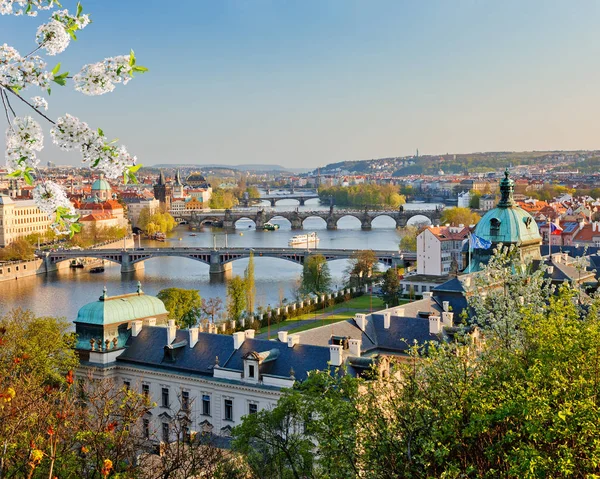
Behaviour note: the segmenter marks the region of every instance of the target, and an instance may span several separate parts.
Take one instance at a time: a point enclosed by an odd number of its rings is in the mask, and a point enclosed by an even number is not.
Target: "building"
[[[151,215],[159,211],[160,203],[149,191],[144,190],[140,191],[125,191],[120,193],[120,198],[127,206],[127,217],[133,227],[137,227],[141,211],[145,208],[148,208],[149,213]]]
[[[464,243],[467,241],[470,230],[468,226],[460,225],[457,227],[452,226],[436,227],[430,226],[424,229],[417,237],[417,275],[426,275],[441,276],[450,274],[453,268],[453,262],[455,272],[464,270],[462,250]]]
[[[167,211],[170,210],[170,206],[172,195],[172,190],[171,186],[167,183],[165,179],[164,172],[161,170],[159,177],[156,184],[154,186],[154,196],[159,202],[160,206],[165,208]]]
[[[45,213],[38,209],[33,200],[25,200],[13,199],[8,196],[0,194],[0,247],[5,247],[20,238],[23,238],[34,233],[43,234],[47,231],[52,223],[52,219]]]
[[[520,259],[524,263],[528,260],[537,260],[541,259],[540,247],[542,240],[538,226],[533,217],[516,203],[513,197],[514,189],[514,182],[510,179],[508,169],[500,183],[501,198],[496,208],[489,211],[481,218],[475,228],[474,234],[479,237],[492,243],[491,247],[487,249],[477,248],[472,251],[472,258],[468,268],[468,272],[478,271],[481,264],[487,264],[495,248],[499,245],[509,246],[514,245],[517,249]]]
[[[485,195],[480,197],[479,209],[483,211],[488,211],[492,209],[495,205],[497,201],[496,197],[493,195]]]
[[[457,207],[468,208],[470,207],[470,203],[472,196],[470,192],[468,191],[464,191],[458,194],[457,204]]]

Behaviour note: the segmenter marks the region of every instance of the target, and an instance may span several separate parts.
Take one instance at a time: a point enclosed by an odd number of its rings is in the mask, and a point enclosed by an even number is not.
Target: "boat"
[[[84,268],[84,265],[81,259],[73,259],[70,264],[70,268]]]
[[[165,234],[161,232],[158,232],[151,235],[150,234],[150,239],[161,242],[163,242],[166,240],[166,236]]]
[[[288,243],[291,246],[305,246],[316,245],[320,240],[318,237],[316,232],[312,232],[308,234],[296,235],[291,238]]]
[[[197,234],[196,233],[192,233],[188,236],[197,236]]]
[[[102,261],[102,265],[91,268],[90,268],[89,272],[92,273],[101,273],[105,271],[104,262],[105,261]]]
[[[280,225],[268,222],[263,225],[263,230],[268,231],[274,231],[280,228]]]

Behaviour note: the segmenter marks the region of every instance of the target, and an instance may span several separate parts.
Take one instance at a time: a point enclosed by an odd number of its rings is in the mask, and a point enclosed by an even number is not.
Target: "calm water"
[[[142,282],[143,289],[146,293],[155,295],[162,289],[170,287],[199,290],[202,297],[206,298],[219,296],[225,301],[225,287],[223,283],[209,281],[208,265],[191,260],[180,258],[155,258],[146,261],[144,270],[128,275],[121,275],[119,266],[108,263],[105,273],[95,274],[80,270],[66,270],[46,276],[41,275],[9,282],[0,283],[0,314],[16,307],[30,309],[40,315],[64,316],[71,320],[75,319],[78,309],[85,304],[97,300],[106,284],[110,296],[136,291],[137,280]],[[214,240],[218,246],[271,247],[287,247],[289,238],[303,231],[292,231],[289,222],[281,217],[271,221],[280,225],[280,229],[272,232],[256,231],[253,222],[248,220],[238,220],[236,232],[225,235],[221,230],[206,228],[193,237],[184,225],[170,233],[165,243],[142,241],[142,245],[154,247],[189,246],[212,247]],[[381,217],[373,221],[373,230],[361,232],[359,220],[348,216],[340,220],[337,231],[327,231],[325,221],[316,217],[307,219],[304,224],[304,232],[318,231],[320,248],[397,250],[401,235],[391,218]],[[294,286],[301,272],[301,266],[287,261],[273,258],[255,258],[255,271],[257,294],[257,305],[277,304],[281,296],[292,299]],[[337,260],[329,263],[334,285],[342,286],[347,260]],[[233,274],[243,275],[248,259],[233,262]],[[282,200],[275,209],[280,211],[289,210],[297,204],[292,200]],[[431,209],[436,205],[420,204],[416,205],[406,205],[404,209]],[[313,210],[322,209],[314,199],[300,210]]]

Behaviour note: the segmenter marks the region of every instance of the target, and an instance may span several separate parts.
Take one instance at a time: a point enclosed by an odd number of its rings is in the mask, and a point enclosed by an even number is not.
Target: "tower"
[[[183,198],[184,194],[184,190],[182,180],[181,182],[180,170],[178,169],[176,173],[175,181],[173,185],[172,192],[173,197],[176,198]]]
[[[163,170],[161,170],[157,182],[154,186],[154,195],[156,199],[160,201],[160,206],[165,208],[169,212],[171,202],[172,190],[170,186],[166,182]]]

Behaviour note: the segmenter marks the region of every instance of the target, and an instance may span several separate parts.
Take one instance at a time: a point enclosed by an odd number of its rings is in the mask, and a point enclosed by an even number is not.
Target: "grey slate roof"
[[[376,332],[378,349],[393,351],[406,350],[415,343],[422,345],[429,341],[436,340],[437,336],[429,333],[429,318],[405,317],[391,316],[389,329],[384,329],[384,315],[372,314],[372,323]]]

